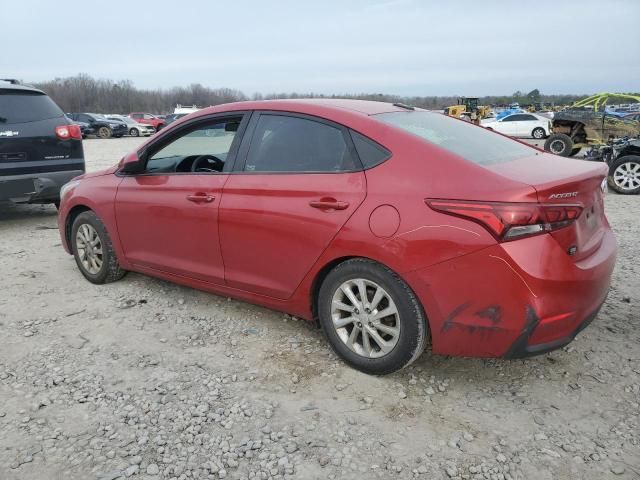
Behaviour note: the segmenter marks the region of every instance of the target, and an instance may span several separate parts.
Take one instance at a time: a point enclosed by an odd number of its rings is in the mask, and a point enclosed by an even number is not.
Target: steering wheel
[[[191,172],[222,172],[224,166],[224,162],[220,159],[214,155],[204,154],[205,155],[200,155],[195,158],[191,166]],[[200,166],[203,162],[204,165]]]

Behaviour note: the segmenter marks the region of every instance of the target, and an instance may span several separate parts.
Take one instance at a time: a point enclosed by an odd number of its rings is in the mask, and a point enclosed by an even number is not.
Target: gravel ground
[[[341,479],[345,478],[404,479],[640,479],[640,243],[639,198],[609,194],[607,198],[607,211],[620,243],[619,258],[609,298],[597,320],[568,347],[543,356],[515,361],[435,357],[427,353],[403,372],[381,378],[366,376],[343,365],[329,350],[320,332],[290,316],[136,274],[104,287],[87,283],[60,245],[54,207],[0,205],[0,330],[4,335],[0,356],[0,479],[219,479]],[[141,141],[137,139],[85,140],[89,171],[112,164]]]

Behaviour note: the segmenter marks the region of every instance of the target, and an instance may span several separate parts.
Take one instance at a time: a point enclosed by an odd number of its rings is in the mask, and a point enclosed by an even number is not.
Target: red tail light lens
[[[72,124],[70,125],[63,125],[55,127],[55,133],[58,138],[62,140],[75,139],[82,139],[81,129],[79,125]]]
[[[578,218],[582,211],[582,207],[575,205],[524,203],[475,202],[467,201],[445,200],[437,200],[427,199],[425,201],[429,207],[436,211],[465,218],[476,222],[482,225],[500,241],[507,241],[552,231],[566,227]]]

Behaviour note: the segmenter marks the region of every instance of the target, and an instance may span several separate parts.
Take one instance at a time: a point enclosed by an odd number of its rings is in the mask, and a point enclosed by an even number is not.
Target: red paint
[[[381,205],[372,212],[369,220],[369,224],[371,231],[376,237],[385,238],[391,237],[397,232],[400,225],[400,216],[398,211],[391,205]]]
[[[116,170],[137,156],[132,152],[118,167],[83,176],[62,201],[59,218],[64,247],[69,251],[65,228],[72,208],[91,208],[104,222],[123,267],[215,293],[231,296],[311,320],[313,284],[324,267],[346,257],[367,257],[384,264],[401,276],[417,295],[428,317],[434,353],[476,356],[503,356],[527,327],[527,311],[540,320],[528,339],[529,344],[545,343],[572,336],[582,321],[605,300],[615,259],[616,243],[604,214],[600,183],[606,174],[606,166],[531,151],[533,157],[483,168],[375,119],[370,114],[403,110],[388,104],[333,100],[313,101],[240,102],[205,109],[176,122],[145,142],[139,150],[170,135],[176,128],[215,113],[258,110],[289,111],[316,116],[344,125],[374,140],[393,153],[389,160],[364,172],[321,174],[280,174],[238,173],[207,175],[118,176]],[[559,230],[504,242],[481,222],[435,210],[425,204],[425,199],[532,204],[572,203],[584,209],[576,221]],[[551,194],[578,191],[572,202],[549,200]],[[566,252],[571,246],[578,247],[575,256]]]

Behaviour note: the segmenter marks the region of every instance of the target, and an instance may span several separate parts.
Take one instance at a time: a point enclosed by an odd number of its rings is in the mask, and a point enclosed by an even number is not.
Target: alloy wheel
[[[545,134],[544,130],[540,128],[536,128],[533,132],[533,137],[536,139],[541,139],[543,138]]]
[[[350,350],[359,355],[368,358],[380,358],[391,352],[398,342],[401,326],[399,312],[390,294],[383,288],[375,282],[360,278],[345,281],[335,292],[332,299],[331,312],[333,326],[340,339]]]
[[[640,187],[640,163],[632,162],[627,162],[619,165],[615,170],[613,174],[613,179],[615,183],[621,190],[628,191],[634,190]]]
[[[79,260],[85,270],[90,274],[95,275],[99,273],[103,264],[103,253],[101,240],[97,232],[93,226],[85,223],[78,228],[76,235],[76,248]]]

